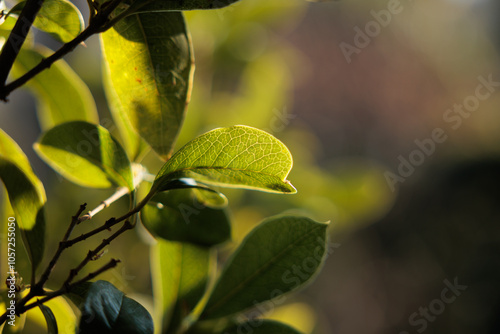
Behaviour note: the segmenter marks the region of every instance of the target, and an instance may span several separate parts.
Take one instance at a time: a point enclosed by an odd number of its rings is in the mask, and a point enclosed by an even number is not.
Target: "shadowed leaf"
[[[327,224],[315,222],[307,218],[290,216],[278,216],[267,220],[253,230],[243,241],[226,265],[209,299],[201,317],[205,319],[212,319],[227,316],[244,310],[263,302],[277,298],[283,294],[301,287],[313,277],[323,263],[326,247],[326,234]]]

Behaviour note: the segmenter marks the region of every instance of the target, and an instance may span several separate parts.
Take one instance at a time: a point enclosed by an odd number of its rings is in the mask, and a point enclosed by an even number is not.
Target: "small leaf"
[[[153,334],[154,328],[152,317],[143,306],[126,296],[109,282],[99,280],[91,285],[86,296],[85,301],[81,308],[81,317],[79,327],[79,333],[84,334],[98,333],[105,334],[109,333],[138,334]]]
[[[148,0],[137,0],[131,2],[131,8],[128,10],[132,13],[164,12],[193,10],[206,9],[220,9],[228,6],[239,1],[240,0],[172,0],[168,1]]]
[[[238,334],[242,333],[263,334],[302,334],[294,328],[280,322],[270,320],[262,319],[254,319],[246,322],[235,325],[223,330],[222,333],[227,334]]]
[[[110,29],[101,35],[104,59],[105,78],[109,78],[106,88],[115,119],[123,118],[153,149],[162,159],[167,159],[170,155],[184,118],[191,91],[193,70],[193,52],[191,42],[182,13],[178,12],[132,15],[120,20]]]
[[[27,85],[34,93],[37,97],[38,109],[38,116],[42,129],[48,129],[54,126],[65,122],[78,120],[87,121],[93,123],[98,123],[98,119],[96,107],[92,96],[87,86],[67,64],[64,60],[59,60],[48,69],[35,76]],[[52,54],[52,51],[44,47],[40,46],[35,49],[22,49],[18,56],[14,65],[13,72],[15,77],[19,77],[37,65],[45,58]]]
[[[268,133],[254,128],[243,126],[235,126],[231,127],[215,129],[198,137],[185,145],[162,167],[153,184],[152,191],[162,191],[171,180],[181,177],[188,177],[204,183],[227,187],[237,187],[279,193],[296,193],[295,189],[286,179],[293,165],[291,154],[285,145]]]
[[[227,199],[225,195],[191,178],[179,178],[167,182],[162,189],[162,191],[177,189],[192,189],[194,194],[200,202],[207,206],[214,208],[222,208],[227,206]]]
[[[225,267],[208,301],[201,319],[212,319],[227,316],[239,312],[263,302],[280,296],[285,293],[296,289],[302,286],[311,279],[318,270],[324,260],[327,224],[315,222],[307,218],[290,216],[281,216],[270,218],[254,229],[243,241]]]
[[[45,191],[42,184],[33,172],[31,168],[28,160],[17,144],[4,131],[0,129],[0,176],[6,188],[10,202],[15,214],[16,222],[20,229],[22,238],[29,257],[31,261],[33,274],[43,257],[45,234],[45,226],[44,205],[46,201]]]
[[[59,332],[66,334],[67,333],[73,333],[77,325],[77,318],[74,311],[66,299],[62,297],[58,297],[51,300],[43,304],[45,306],[49,308],[57,322]],[[28,322],[36,324],[42,328],[47,325],[46,315],[40,310],[35,308],[27,312],[28,316]]]
[[[152,247],[151,256],[151,262],[155,308],[157,312],[159,323],[163,322],[161,333],[165,333],[168,327],[173,328],[177,327],[183,318],[193,310],[203,295],[207,284],[209,270],[211,261],[210,251],[206,248],[184,243],[171,242],[159,239],[156,245]]]
[[[56,319],[53,313],[50,308],[40,303],[39,307],[41,310],[45,318],[47,325],[47,333],[50,334],[56,334],[58,333],[58,329]]]
[[[73,182],[82,186],[97,188],[106,188],[114,186],[122,186],[134,190],[131,165],[123,149],[104,127],[80,121],[75,121],[62,124],[55,127],[43,134],[34,147],[42,159],[64,177]]]
[[[141,219],[146,228],[156,236],[168,240],[175,241],[188,242],[209,247],[224,242],[230,238],[231,232],[228,215],[224,209],[216,209],[206,206],[200,202],[192,190],[186,189],[178,189],[164,193],[160,193],[154,196],[150,202],[141,210]]]
[[[84,24],[82,15],[76,6],[70,2],[65,0],[44,0],[43,4],[33,24],[37,28],[48,33],[57,40],[63,43],[67,43],[77,37],[83,29]]]

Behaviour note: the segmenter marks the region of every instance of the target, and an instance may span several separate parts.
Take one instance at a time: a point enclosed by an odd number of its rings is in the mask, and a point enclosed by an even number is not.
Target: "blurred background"
[[[302,0],[244,0],[219,11],[199,11],[186,13],[195,47],[196,69],[192,100],[177,148],[201,133],[217,127],[242,124],[258,127],[274,134],[290,148],[295,164],[289,178],[298,190],[297,195],[285,196],[236,190],[224,191],[229,200],[233,222],[233,241],[222,248],[231,251],[249,230],[265,217],[287,211],[304,214],[319,221],[331,221],[330,245],[333,250],[318,278],[299,294],[288,297],[287,305],[274,309],[268,316],[288,322],[306,333],[372,334],[385,333],[500,333],[500,125],[500,47],[499,2],[492,0],[436,0],[432,1],[392,0],[347,0],[332,2],[306,2]],[[49,242],[55,246],[61,230],[83,201],[94,207],[111,192],[82,189],[58,178],[34,153],[31,146],[39,135],[35,102],[26,90],[13,93],[8,104],[0,105],[0,126],[20,144],[46,185],[49,201]],[[128,260],[105,278],[150,306],[151,283],[144,259],[150,239],[143,230],[124,236],[106,255]],[[102,124],[110,118],[101,84],[99,40],[95,36],[66,59],[89,86],[98,106]],[[151,172],[155,173],[162,163],[152,155],[145,158]],[[68,263],[78,260],[86,247],[63,258]],[[126,203],[125,199],[107,213],[121,212]],[[65,270],[55,272],[55,282],[65,279]],[[53,50],[59,45],[47,39],[47,43]],[[36,39],[45,40],[43,33],[35,32]]]

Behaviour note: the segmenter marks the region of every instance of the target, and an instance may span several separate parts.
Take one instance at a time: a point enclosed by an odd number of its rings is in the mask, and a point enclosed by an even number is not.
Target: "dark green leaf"
[[[154,0],[138,0],[134,1],[131,1],[131,8],[129,9],[130,13],[139,13],[158,12],[181,11],[204,9],[219,9],[230,5],[239,1],[240,0],[172,0],[168,1]]]
[[[34,146],[38,154],[54,169],[69,180],[83,186],[98,188],[105,188],[115,186],[122,186],[134,190],[131,165],[123,149],[104,127],[80,121],[75,121],[59,125],[44,133]]]
[[[42,129],[49,129],[56,125],[66,122],[78,120],[94,123],[98,123],[98,119],[97,112],[93,98],[88,88],[85,84],[67,64],[64,60],[59,60],[48,69],[40,73],[28,82],[28,86],[34,93],[37,97],[38,109],[38,116]],[[35,49],[23,49],[19,54],[14,65],[13,71],[15,77],[19,77],[38,64],[53,52],[48,49],[40,46]]]
[[[58,332],[58,328],[55,316],[54,315],[50,308],[42,304],[39,305],[39,306],[45,318],[47,325],[47,333],[50,334],[57,334]]]
[[[181,177],[188,177],[204,183],[228,187],[237,187],[279,193],[296,193],[295,189],[286,178],[293,165],[291,154],[285,145],[273,136],[263,131],[254,128],[243,126],[232,126],[234,127],[216,129],[202,135],[193,140],[180,149],[161,169],[157,176],[151,191],[162,191],[171,180]]]
[[[32,264],[33,273],[43,258],[45,234],[45,226],[44,205],[46,200],[44,188],[42,184],[33,172],[27,158],[19,147],[4,131],[0,129],[0,176],[6,188],[9,198],[11,204],[15,214],[16,222],[19,226],[24,244]]]
[[[293,328],[285,324],[275,321],[263,319],[254,319],[246,322],[235,325],[223,330],[223,334],[239,334],[243,333],[262,334],[300,334],[300,332]]]
[[[126,122],[165,160],[169,157],[183,121],[190,96],[194,66],[193,53],[191,42],[182,13],[178,12],[165,13],[139,14],[124,18],[110,29],[101,35],[105,64],[105,78],[109,78],[107,85],[107,96],[113,109],[115,119],[125,118]]]
[[[278,216],[280,217],[269,218],[251,232],[243,241],[225,267],[209,299],[202,315],[202,319],[212,319],[227,316],[239,312],[263,302],[280,296],[285,293],[296,289],[302,286],[311,279],[318,270],[324,260],[327,224],[315,222],[307,218],[290,216]]]
[[[227,198],[221,193],[193,179],[189,178],[180,178],[169,181],[162,187],[162,191],[166,191],[176,189],[192,189],[194,194],[200,202],[207,206],[214,208],[221,208],[227,206]]]
[[[151,256],[154,298],[155,302],[155,308],[158,312],[159,322],[163,322],[162,332],[164,332],[169,328],[174,329],[179,326],[183,318],[192,311],[203,295],[206,287],[209,269],[211,265],[210,252],[207,248],[195,246],[191,244],[172,242],[159,239],[157,244],[152,249]]]
[[[155,195],[152,199],[141,211],[141,219],[144,224],[154,235],[167,240],[187,242],[205,246],[212,246],[224,242],[230,238],[231,232],[229,219],[225,209],[215,209],[204,205],[194,194],[192,190],[188,189],[178,189]]]
[[[91,285],[86,296],[85,301],[81,309],[81,317],[79,327],[79,334],[86,334],[97,333],[104,334],[110,333],[117,334],[151,334],[155,331],[152,318],[145,308],[135,301],[127,297],[109,282],[100,280]]]

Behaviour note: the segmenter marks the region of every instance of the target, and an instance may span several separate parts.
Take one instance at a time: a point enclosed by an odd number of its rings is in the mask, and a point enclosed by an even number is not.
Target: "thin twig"
[[[78,222],[79,217],[86,207],[86,203],[83,203],[80,207],[77,213],[72,218],[72,220],[62,240],[59,244],[58,248],[55,253],[48,266],[42,275],[39,282],[36,283],[33,288],[35,295],[40,295],[43,291],[43,287],[49,277],[59,258],[62,253],[67,247],[65,247],[65,243],[69,238],[74,228]]]
[[[115,239],[124,232],[135,227],[129,221],[125,221],[122,227],[108,238],[102,240],[101,244],[94,249],[88,252],[86,257],[81,262],[77,267],[71,270],[67,278],[63,284],[65,286],[69,286],[72,280],[77,276],[81,269],[97,255],[108,245]]]
[[[0,100],[6,101],[8,95],[14,90],[20,87],[39,73],[48,68],[55,62],[70,52],[89,37],[97,33],[103,32],[110,27],[105,24],[109,21],[109,16],[123,0],[114,0],[100,12],[95,15],[91,23],[87,28],[71,41],[65,44],[49,57],[44,59],[36,66],[20,77],[9,84],[5,85],[5,80],[12,66],[7,64],[7,61],[5,66],[2,59],[0,62],[0,68],[1,73],[3,76],[3,72],[7,71],[0,87]],[[13,57],[9,52],[5,57],[9,60]],[[11,62],[13,63],[17,54],[17,52]],[[7,45],[9,43],[5,43],[4,50]],[[3,54],[8,51],[2,51]],[[32,1],[40,1],[38,0],[29,0]],[[0,80],[3,78],[0,75]],[[11,34],[12,37],[14,29]]]
[[[101,202],[101,204],[91,211],[79,218],[79,223],[88,220],[92,219],[95,215],[104,209],[108,207],[113,203],[130,192],[130,190],[126,187],[122,187],[117,189],[115,193],[105,200]],[[146,168],[139,164],[132,164],[132,168],[134,176],[133,179],[133,186],[135,190],[140,183],[141,183],[148,174]]]
[[[3,47],[0,57],[0,87],[6,87],[5,84],[8,76],[11,70],[15,60],[18,54],[37,15],[43,4],[44,0],[27,0],[8,38]]]
[[[108,263],[97,270],[87,275],[83,278],[67,286],[63,286],[58,290],[48,293],[45,297],[30,304],[21,307],[20,313],[24,313],[30,309],[46,302],[54,298],[70,292],[74,288],[79,285],[92,279],[104,272],[117,266],[120,260],[115,259],[111,259]]]
[[[91,211],[90,211],[86,214],[82,216],[78,219],[78,223],[80,223],[86,220],[90,220],[94,216],[105,208],[109,207],[112,203],[119,199],[130,192],[128,188],[126,187],[121,187],[111,196],[105,200],[101,202],[101,204]]]

